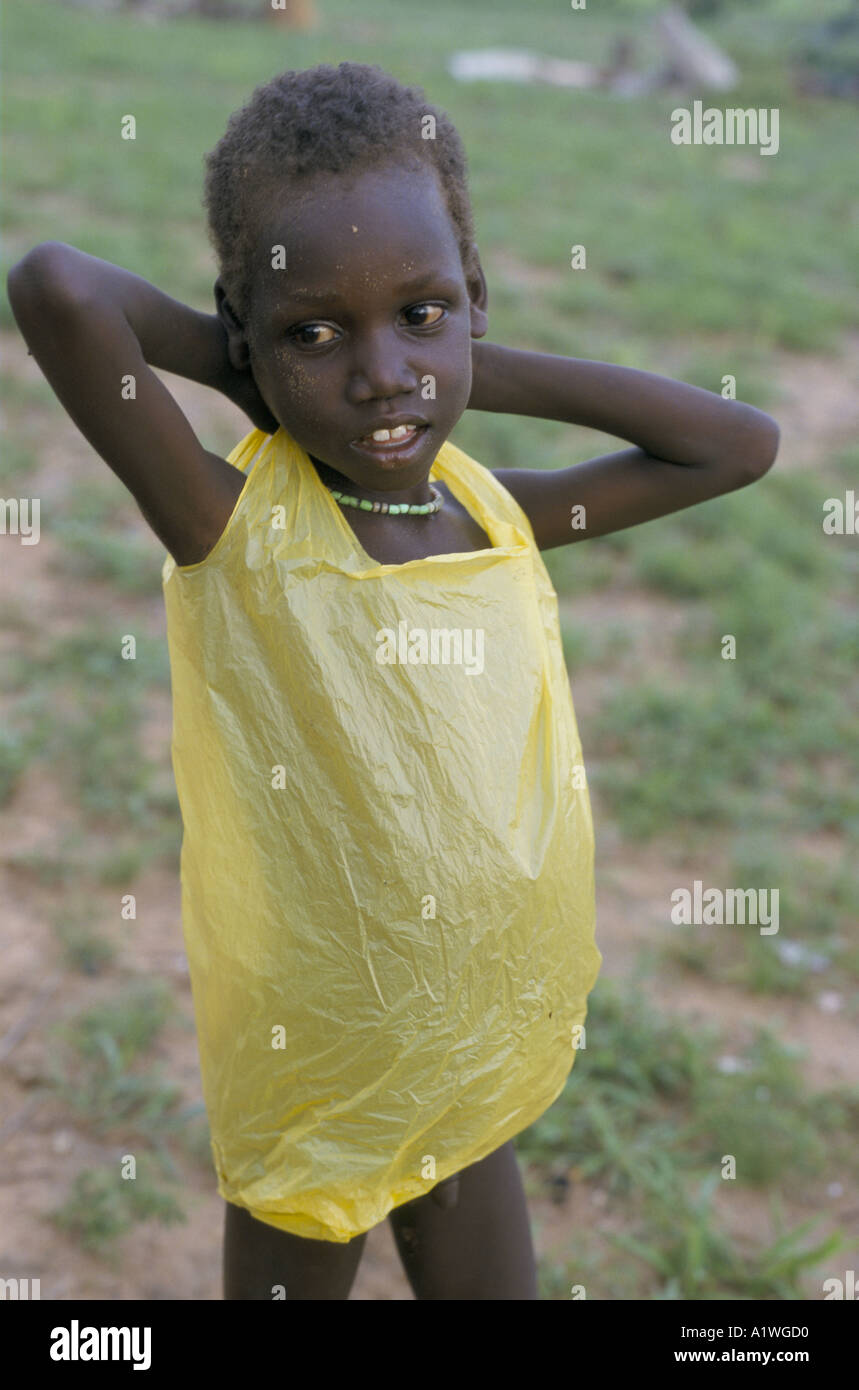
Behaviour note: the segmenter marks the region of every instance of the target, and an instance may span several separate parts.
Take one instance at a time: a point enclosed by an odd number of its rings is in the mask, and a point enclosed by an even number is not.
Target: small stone
[[[73,1147],[74,1141],[73,1135],[68,1130],[61,1130],[54,1133],[52,1140],[52,1145],[53,1151],[57,1154],[65,1154],[70,1152]]]
[[[782,963],[793,966],[803,966],[814,972],[819,973],[827,968],[830,963],[829,957],[822,954],[811,951],[801,943],[785,940],[776,944],[776,951]]]
[[[821,1011],[828,1013],[835,1013],[840,1011],[843,1002],[842,995],[836,991],[825,991],[818,996],[817,1004]]]
[[[749,1063],[743,1059],[730,1055],[725,1055],[718,1059],[717,1066],[719,1071],[726,1074],[735,1074],[749,1070]]]

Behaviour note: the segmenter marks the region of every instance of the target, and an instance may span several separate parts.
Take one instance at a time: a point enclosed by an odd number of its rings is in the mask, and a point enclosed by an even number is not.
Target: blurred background
[[[209,313],[216,270],[202,211],[203,158],[255,86],[282,70],[347,59],[379,64],[447,110],[466,143],[480,250],[490,292],[490,341],[653,370],[717,392],[731,374],[738,397],[774,414],[783,434],[776,468],[753,488],[608,538],[548,552],[596,818],[599,981],[591,999],[585,1045],[561,1098],[515,1145],[527,1180],[544,1299],[567,1299],[575,1283],[592,1299],[822,1299],[824,1280],[859,1268],[857,852],[859,848],[857,537],[823,532],[826,498],[850,499],[859,463],[859,333],[857,329],[859,6],[849,0],[696,0],[681,8],[635,0],[587,6],[507,0],[305,0],[276,12],[263,3],[6,3],[3,7],[3,272],[40,240],[60,239],[137,273]],[[220,1299],[221,1208],[211,1168],[179,911],[180,822],[170,766],[170,705],[159,547],[125,491],[70,422],[23,344],[4,297],[0,305],[3,431],[0,494],[42,500],[39,544],[4,534],[0,663],[0,1275],[40,1279],[43,1299]],[[488,467],[558,467],[624,446],[609,437],[552,422],[467,412],[451,438]],[[672,925],[671,893],[699,879],[706,887],[779,889],[779,931]],[[696,100],[718,107],[779,109],[780,148],[672,145],[669,113]],[[226,454],[252,426],[228,401],[172,376],[167,379],[206,447]],[[370,1233],[353,1299],[411,1299],[386,1223]],[[117,1180],[121,1155],[137,1157],[137,1181]],[[586,246],[587,270],[570,269],[570,246]],[[137,140],[120,140],[120,119],[136,116]],[[723,634],[736,637],[737,660],[721,659]],[[735,1155],[737,1180],[721,1179],[722,1156]],[[136,661],[119,657],[127,634],[137,637]]]

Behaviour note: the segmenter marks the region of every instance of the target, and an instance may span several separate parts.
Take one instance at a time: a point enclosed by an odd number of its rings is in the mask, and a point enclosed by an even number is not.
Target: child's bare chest
[[[453,496],[444,483],[436,482],[444,498],[444,504],[438,513],[430,515],[389,517],[381,514],[363,513],[354,508],[344,507],[343,513],[363,550],[379,564],[402,564],[431,555],[465,552],[491,548],[491,540],[466,510]]]

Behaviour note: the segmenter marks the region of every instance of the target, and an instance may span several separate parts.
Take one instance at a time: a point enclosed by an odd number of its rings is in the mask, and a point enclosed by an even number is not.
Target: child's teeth
[[[409,426],[398,426],[392,430],[384,429],[380,429],[373,432],[370,438],[377,442],[386,442],[393,439],[394,440],[401,439],[414,431],[417,427]]]

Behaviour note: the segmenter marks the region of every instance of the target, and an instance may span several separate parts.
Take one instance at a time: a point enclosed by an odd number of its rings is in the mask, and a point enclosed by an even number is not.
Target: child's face
[[[271,412],[307,453],[367,490],[400,491],[424,482],[435,456],[466,407],[471,389],[471,339],[486,332],[485,281],[467,287],[454,228],[433,170],[384,167],[350,179],[325,174],[309,181],[285,209],[274,207],[260,232],[263,264],[271,263],[273,247],[283,246],[285,268],[268,270],[253,286],[247,336],[256,384]],[[401,456],[367,453],[355,443],[391,416],[403,415],[427,422],[414,441],[400,446]]]

